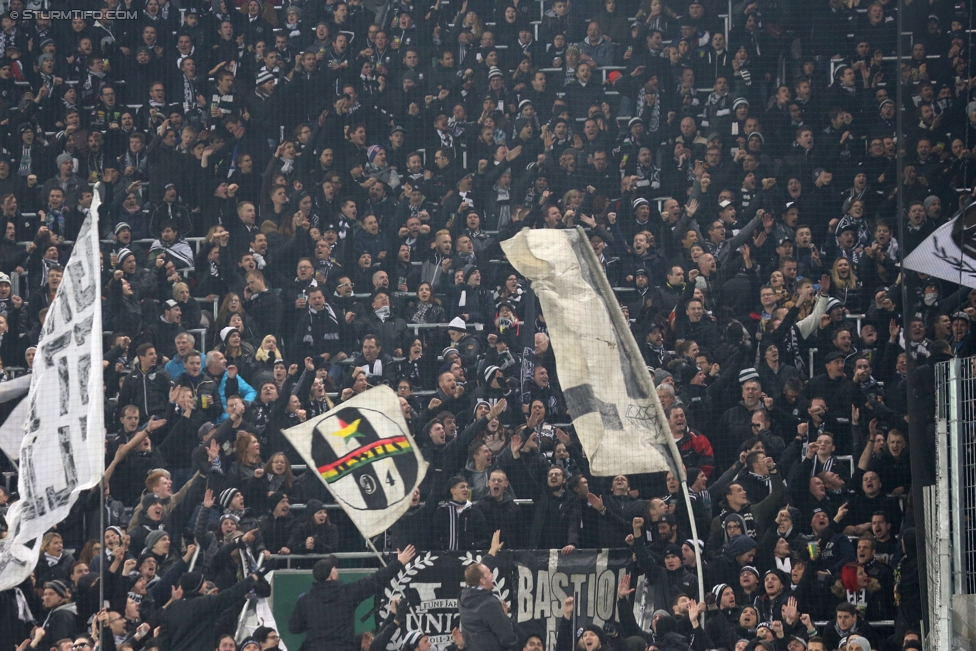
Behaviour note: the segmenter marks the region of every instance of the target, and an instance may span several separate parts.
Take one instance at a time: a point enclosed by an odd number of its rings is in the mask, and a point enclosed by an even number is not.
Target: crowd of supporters
[[[100,10],[96,18],[53,19],[15,0],[0,20],[0,207],[6,227],[0,247],[0,352],[4,379],[30,370],[37,341],[75,239],[97,192],[103,263],[107,488],[89,492],[45,541],[31,581],[0,594],[0,649],[82,650],[97,642],[102,651],[230,650],[244,594],[269,589],[257,561],[365,550],[364,542],[281,432],[381,383],[391,387],[431,469],[408,514],[373,542],[382,550],[489,550],[494,531],[506,549],[633,548],[632,584],[642,575],[655,611],[647,630],[632,619],[628,585],[621,583],[618,628],[582,631],[583,649],[919,650],[921,604],[908,446],[909,401],[931,419],[933,364],[976,352],[976,291],[900,269],[902,259],[975,194],[976,102],[972,100],[969,5],[940,0],[906,2],[899,36],[894,1],[817,0],[799,8],[782,0],[536,0],[392,1],[370,10],[359,0],[262,1],[130,0],[51,2],[53,8]],[[592,477],[564,400],[544,314],[498,244],[523,228],[562,229],[583,226],[639,342],[688,474],[690,511],[674,475]],[[323,609],[292,621],[294,633],[333,631],[334,649],[369,648],[372,635],[353,641],[351,625]],[[262,628],[240,651],[277,648],[278,632]],[[316,586],[328,584],[335,561],[315,568]],[[908,61],[894,61],[899,37],[912,45]],[[430,648],[426,636],[410,635],[402,648]],[[0,492],[0,510],[15,498],[16,480]],[[540,649],[541,638],[523,635],[516,648]],[[373,641],[385,643],[400,620],[392,619]],[[577,646],[567,623],[559,646]],[[532,361],[532,378],[523,384],[523,361]],[[705,591],[698,591],[698,548]]]

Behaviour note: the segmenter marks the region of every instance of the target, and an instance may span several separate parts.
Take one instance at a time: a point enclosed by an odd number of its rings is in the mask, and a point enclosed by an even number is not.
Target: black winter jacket
[[[160,622],[159,651],[212,651],[215,644],[213,629],[213,622],[221,613],[241,601],[254,586],[255,582],[251,577],[247,577],[232,587],[215,595],[190,594],[172,603],[162,611]]]
[[[309,651],[328,648],[333,651],[357,651],[360,643],[355,639],[354,616],[355,610],[363,600],[372,596],[404,566],[397,560],[393,560],[387,567],[379,569],[372,575],[348,584],[329,580],[322,582],[316,581],[309,592],[300,595],[289,622],[289,631],[295,635],[306,634],[306,638],[298,651]]]
[[[501,651],[513,647],[517,641],[517,635],[512,620],[506,615],[501,602],[491,591],[475,587],[465,586],[458,600],[462,633],[465,640],[465,648],[474,651]],[[482,561],[491,572],[494,568],[494,558],[487,554]]]

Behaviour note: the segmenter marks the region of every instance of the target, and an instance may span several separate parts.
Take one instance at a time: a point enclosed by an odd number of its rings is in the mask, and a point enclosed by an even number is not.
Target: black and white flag
[[[672,471],[683,478],[680,459],[655,389],[633,336],[599,262],[583,230],[524,230],[500,245],[517,271],[529,279],[542,307],[556,359],[558,374],[566,403],[594,475],[606,476]]]
[[[41,539],[48,530],[66,518],[79,493],[92,487],[99,481],[104,469],[104,430],[102,364],[102,333],[99,244],[96,203],[83,225],[65,269],[64,279],[48,311],[36,353],[25,410],[20,448],[18,489],[21,499],[13,504],[6,515],[10,534],[0,542],[0,590],[6,590],[19,584],[31,574],[38,560]]]
[[[409,509],[412,495],[423,479],[428,465],[411,435],[401,411],[397,396],[389,387],[380,386],[360,394],[318,417],[282,432],[310,467],[316,469],[319,477],[363,535],[368,539],[385,531]]]
[[[976,287],[976,201],[960,211],[948,222],[938,228],[906,257],[903,264],[905,268],[969,287]]]

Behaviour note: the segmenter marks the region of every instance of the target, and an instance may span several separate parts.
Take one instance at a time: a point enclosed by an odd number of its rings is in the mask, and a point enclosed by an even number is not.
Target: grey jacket
[[[518,640],[513,621],[505,614],[501,601],[490,591],[473,587],[464,587],[459,598],[459,605],[461,629],[465,642],[465,648],[471,651],[503,651],[515,645]],[[487,554],[482,561],[490,570],[494,570],[494,559]]]

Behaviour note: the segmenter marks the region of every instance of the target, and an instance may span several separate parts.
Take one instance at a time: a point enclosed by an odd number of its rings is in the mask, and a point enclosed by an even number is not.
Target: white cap
[[[450,330],[454,330],[467,331],[467,325],[465,321],[460,317],[456,317],[450,321],[448,328]]]

